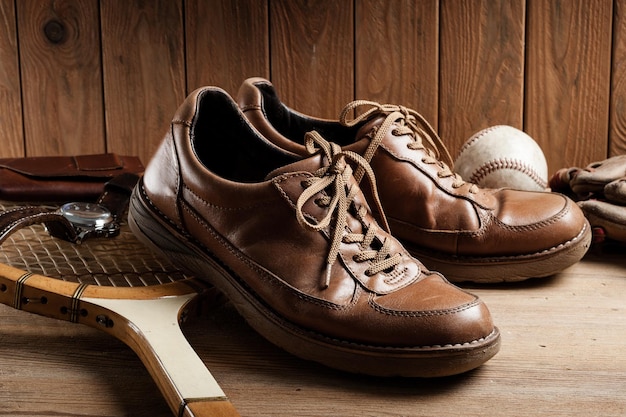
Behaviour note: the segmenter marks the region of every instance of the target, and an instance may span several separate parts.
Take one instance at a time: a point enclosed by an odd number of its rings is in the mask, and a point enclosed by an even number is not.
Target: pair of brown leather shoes
[[[562,269],[582,257],[589,239],[588,227],[576,206],[558,195],[487,190],[463,182],[423,144],[434,133],[421,127],[419,115],[401,107],[369,105],[373,110],[350,123],[323,121],[300,115],[282,105],[268,81],[254,78],[244,83],[239,100],[244,112],[221,88],[207,87],[194,91],[179,108],[166,135],[132,197],[129,212],[129,225],[141,240],[225,293],[250,325],[270,341],[296,355],[343,370],[381,376],[442,376],[464,372],[480,365],[497,353],[501,338],[483,301],[451,284],[440,273],[430,271],[408,251],[454,266],[459,278],[480,281],[505,281],[554,273],[554,262]],[[390,232],[404,240],[407,249]],[[464,264],[473,271],[466,275]]]

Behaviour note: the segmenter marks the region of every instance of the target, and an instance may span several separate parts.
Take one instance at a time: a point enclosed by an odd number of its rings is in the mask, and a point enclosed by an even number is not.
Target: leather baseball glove
[[[552,191],[564,193],[574,199],[582,209],[589,221],[594,231],[594,242],[601,242],[605,239],[610,239],[626,243],[626,155],[620,155],[589,164],[584,168],[573,167],[569,168],[563,168],[557,171],[550,180],[550,186]]]

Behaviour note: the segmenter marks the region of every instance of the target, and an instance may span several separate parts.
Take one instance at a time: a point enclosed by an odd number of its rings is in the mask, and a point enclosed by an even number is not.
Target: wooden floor
[[[228,304],[217,308],[186,326],[190,340],[234,404],[243,416],[373,416],[380,417],[403,416],[626,416],[626,264],[624,248],[606,248],[587,255],[584,260],[552,278],[513,285],[470,288],[487,302],[502,333],[502,348],[499,354],[481,368],[461,376],[434,380],[382,379],[350,375],[302,361],[279,350],[254,333]],[[170,411],[147,373],[132,351],[107,335],[82,326],[38,317],[0,305],[0,416],[171,416]]]

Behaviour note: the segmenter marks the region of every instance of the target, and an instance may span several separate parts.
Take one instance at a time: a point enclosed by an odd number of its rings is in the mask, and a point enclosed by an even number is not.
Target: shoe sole
[[[164,255],[177,265],[195,276],[208,282],[224,293],[249,325],[269,341],[295,356],[320,363],[333,368],[354,373],[377,376],[426,377],[436,377],[454,375],[476,368],[494,356],[500,350],[500,334],[497,328],[485,338],[457,345],[406,347],[398,348],[366,345],[327,337],[300,327],[278,316],[263,302],[255,297],[228,268],[174,228],[153,209],[147,197],[141,192],[141,182],[135,189],[130,202],[128,220],[129,226],[137,238],[155,251]]]
[[[484,284],[523,281],[532,278],[542,278],[554,275],[581,260],[588,250],[592,240],[591,229],[587,221],[583,228],[576,237],[558,246],[534,254],[500,257],[469,257],[451,256],[417,248],[407,242],[403,242],[408,251],[422,262],[430,269],[442,273],[449,281],[458,283],[469,282]]]

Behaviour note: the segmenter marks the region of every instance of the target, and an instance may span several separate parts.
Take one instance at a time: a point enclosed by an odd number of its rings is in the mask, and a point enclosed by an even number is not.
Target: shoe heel
[[[195,257],[194,253],[182,243],[181,237],[175,235],[153,215],[150,209],[141,194],[141,181],[134,189],[129,202],[128,219],[129,226],[136,238],[154,251],[162,254],[173,261],[179,258]],[[184,262],[177,262],[178,266],[185,268]]]
[[[219,283],[227,283],[229,274],[215,262],[194,251],[189,244],[188,237],[178,233],[171,227],[161,221],[159,215],[150,207],[150,203],[142,193],[142,182],[140,181],[134,189],[129,202],[128,219],[129,227],[137,239],[152,250],[168,259],[176,266],[182,270],[221,290]]]

